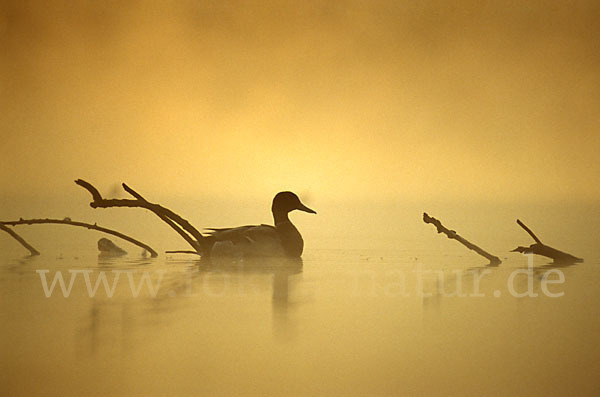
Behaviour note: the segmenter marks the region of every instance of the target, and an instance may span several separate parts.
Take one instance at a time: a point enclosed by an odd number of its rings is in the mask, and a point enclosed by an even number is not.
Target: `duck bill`
[[[317,214],[315,213],[317,212],[307,207],[303,204],[299,204],[301,205],[296,209],[309,213],[313,214]]]

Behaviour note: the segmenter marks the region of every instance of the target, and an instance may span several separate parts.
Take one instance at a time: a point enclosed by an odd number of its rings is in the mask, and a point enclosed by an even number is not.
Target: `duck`
[[[210,256],[275,257],[288,257],[297,258],[301,257],[304,247],[304,241],[299,231],[292,223],[289,218],[289,213],[296,210],[312,214],[317,214],[314,210],[304,205],[295,193],[288,191],[283,191],[276,194],[272,202],[271,209],[274,221],[274,226],[266,224],[250,225],[228,228],[205,228],[207,237],[212,240]]]

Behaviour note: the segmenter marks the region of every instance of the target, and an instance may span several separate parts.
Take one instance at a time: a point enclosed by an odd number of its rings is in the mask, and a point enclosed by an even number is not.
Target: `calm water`
[[[98,257],[95,246],[99,233],[62,226],[24,226],[16,229],[43,253],[40,257],[26,258],[24,250],[6,235],[0,235],[0,345],[1,354],[0,386],[2,395],[309,395],[600,395],[600,346],[600,249],[596,230],[600,224],[598,205],[523,205],[501,206],[434,203],[424,206],[381,205],[377,207],[310,203],[320,214],[313,216],[298,214],[292,217],[303,233],[307,244],[302,262],[213,260],[210,264],[182,254],[144,258],[137,247],[112,239],[130,253],[117,259]],[[169,229],[147,213],[125,210],[92,210],[83,206],[46,206],[33,202],[3,208],[3,219],[40,216],[73,217],[128,232],[160,250],[186,248]],[[226,214],[217,213],[218,202],[195,211],[197,203],[174,202],[169,206],[188,216],[196,225],[225,226],[248,222],[269,222],[269,214],[260,206],[235,207]],[[507,251],[533,241],[513,222],[520,216],[545,243],[585,258],[585,263],[566,267],[551,267],[544,258],[535,257],[529,268],[528,257]],[[484,259],[441,235],[420,220],[423,210],[504,260],[499,267],[486,267]],[[75,274],[71,294],[65,299],[58,284],[47,299],[41,277],[46,277],[49,286],[59,270],[67,282]],[[85,282],[86,273],[93,287],[101,271],[116,288],[109,298],[102,284],[91,298]],[[143,284],[137,296],[135,290],[146,276],[154,290]],[[514,296],[510,289],[521,294],[528,291],[539,296]]]

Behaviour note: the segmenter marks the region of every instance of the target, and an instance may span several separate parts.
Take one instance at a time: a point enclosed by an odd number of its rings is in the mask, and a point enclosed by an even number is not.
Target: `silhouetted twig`
[[[93,208],[127,207],[134,208],[143,208],[152,212],[172,228],[198,253],[207,255],[210,251],[210,244],[209,239],[204,236],[186,220],[169,209],[157,204],[149,202],[133,189],[124,183],[122,185],[125,191],[132,195],[135,199],[105,199],[94,186],[83,180],[79,179],[74,182],[89,191],[93,200],[89,205]]]
[[[436,227],[438,233],[444,233],[449,239],[453,239],[457,241],[469,249],[475,251],[475,252],[489,260],[491,265],[497,265],[501,263],[501,260],[497,257],[490,254],[474,244],[468,241],[456,233],[456,231],[447,229],[442,225],[440,221],[435,218],[431,217],[426,213],[424,213],[423,218],[424,222],[432,224]]]
[[[25,248],[30,252],[31,256],[35,256],[40,255],[39,251],[37,251],[34,247],[29,244],[19,235],[10,228],[6,226],[2,223],[0,223],[0,230],[2,230],[6,232],[10,235],[16,240]]]
[[[517,219],[517,223],[537,242],[529,246],[530,247],[519,246],[510,252],[519,252],[525,254],[534,254],[548,257],[559,263],[574,263],[583,262],[583,259],[553,248],[542,243],[541,241],[524,223]]]
[[[537,243],[542,244],[541,240],[523,223],[518,219],[517,218],[517,223],[534,239]]]
[[[73,221],[69,219],[20,219],[17,221],[0,221],[0,227],[9,233],[15,231],[9,230],[11,229],[5,226],[31,225],[38,224],[60,224],[80,227],[84,227],[88,229],[98,231],[115,236],[147,250],[153,258],[159,254],[149,246],[131,237],[117,231],[105,228],[94,224],[90,224],[82,222]],[[24,245],[28,249],[29,249],[31,253],[31,249]],[[32,253],[34,255],[39,255],[39,252],[36,254]],[[22,244],[24,243],[17,239]]]

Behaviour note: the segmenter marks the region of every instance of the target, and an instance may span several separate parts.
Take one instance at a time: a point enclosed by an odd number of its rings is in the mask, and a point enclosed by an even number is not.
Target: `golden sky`
[[[0,121],[1,147],[0,188],[4,193],[27,192],[32,194],[73,189],[73,178],[86,178],[104,189],[124,180],[144,193],[157,192],[185,196],[271,197],[276,190],[291,190],[324,198],[409,199],[450,197],[458,199],[572,199],[599,200],[600,145],[600,4],[596,1],[300,1],[37,1],[5,0],[0,3]]]

